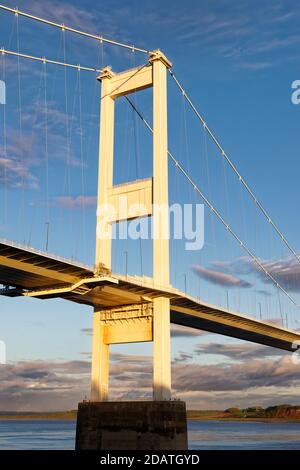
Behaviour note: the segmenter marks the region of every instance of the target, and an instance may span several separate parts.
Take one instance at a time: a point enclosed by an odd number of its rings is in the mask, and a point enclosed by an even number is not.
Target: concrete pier
[[[78,410],[76,436],[76,450],[187,450],[187,428],[186,407],[184,402],[178,401],[141,401],[137,402],[79,402]]]

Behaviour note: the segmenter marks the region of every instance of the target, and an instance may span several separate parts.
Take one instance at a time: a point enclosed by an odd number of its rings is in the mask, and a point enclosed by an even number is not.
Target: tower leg
[[[96,244],[96,258],[95,260],[96,272],[100,267],[102,263],[106,268],[111,269],[111,259],[112,229],[111,224],[107,220],[108,213],[105,208],[109,202],[108,191],[113,185],[113,171],[114,125],[114,99],[110,96],[111,90],[111,79],[113,75],[109,68],[105,68],[100,77],[102,83],[101,92],[101,112],[100,127],[99,150],[99,163],[98,186],[97,217]]]
[[[92,358],[91,397],[91,401],[107,401],[108,399],[109,364],[109,345],[105,343],[104,332],[104,327],[100,317],[100,311],[94,311],[93,326]]]
[[[160,60],[153,60],[153,205],[153,225],[154,229],[153,250],[153,275],[156,285],[161,286],[169,286],[169,220],[168,187],[168,157],[167,110],[167,69],[165,64]]]
[[[153,352],[153,397],[154,401],[171,400],[171,365],[170,342],[170,302],[168,298],[162,297],[153,299],[153,339],[154,343]]]

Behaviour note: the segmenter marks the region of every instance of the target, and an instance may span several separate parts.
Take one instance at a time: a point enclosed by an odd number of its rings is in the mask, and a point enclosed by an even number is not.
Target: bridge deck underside
[[[201,330],[212,332],[290,351],[294,350],[293,342],[300,341],[300,334],[268,323],[250,318],[235,312],[225,310],[205,303],[198,299],[189,296],[171,287],[167,289],[156,286],[148,278],[128,277],[118,275],[104,276],[99,281],[99,277],[93,282],[93,268],[84,266],[71,261],[65,260],[16,245],[0,242],[0,283],[8,287],[1,291],[2,295],[15,296],[29,294],[41,299],[47,299],[59,297],[74,302],[102,308],[106,308],[147,302],[158,296],[165,296],[170,298],[172,323]],[[85,289],[81,289],[79,293],[71,287],[78,282],[82,282]],[[65,292],[58,292],[63,287]],[[84,281],[89,280],[85,286]]]

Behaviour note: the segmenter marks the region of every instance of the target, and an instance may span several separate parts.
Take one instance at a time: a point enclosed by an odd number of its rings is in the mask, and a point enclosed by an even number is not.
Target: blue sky
[[[298,250],[299,153],[300,107],[291,103],[291,83],[299,77],[299,31],[300,7],[291,1],[164,1],[124,2],[56,1],[20,1],[19,8],[49,19],[151,50],[160,47],[172,61],[174,71],[239,169],[293,245]],[[99,104],[100,88],[94,73],[77,71],[0,56],[0,80],[6,79],[7,104],[0,106],[0,237],[45,249],[47,222],[49,222],[49,251],[93,265],[94,255]],[[7,386],[0,399],[0,408],[9,406],[17,408],[37,408],[71,407],[88,392],[91,309],[61,301],[42,302],[24,299],[0,299],[1,337],[7,344],[8,369],[2,370]],[[288,358],[232,339],[211,335],[174,332],[172,345],[175,390],[193,406],[211,407],[250,402],[298,401],[297,369],[291,372]],[[169,108],[169,148],[255,253],[295,299],[299,301],[300,281],[299,263],[290,258],[290,254],[254,206],[236,178],[225,164],[170,79],[168,84]],[[209,212],[205,209],[205,246],[200,252],[185,252],[182,242],[171,242],[172,284],[184,290],[185,277],[189,293],[259,318],[275,321],[297,330],[299,312],[252,267],[241,250]],[[109,63],[117,71],[145,63],[147,57],[60,31],[5,12],[0,12],[0,47],[99,68]],[[115,183],[151,175],[151,138],[126,103],[120,100],[116,107]],[[121,380],[113,379],[112,387],[117,397],[128,396],[128,390],[138,390],[143,367],[149,382],[151,345],[113,347],[115,372]],[[151,275],[151,248],[149,242],[115,243],[114,248],[114,271],[124,272],[127,254],[129,273]],[[201,202],[174,168],[170,165],[170,202]],[[217,377],[230,368],[238,375],[238,366],[249,369],[249,381],[221,389]],[[132,96],[136,104],[151,123],[151,90]],[[192,388],[177,385],[185,383],[184,368],[188,365],[212,387],[208,392],[199,377]],[[282,383],[260,379],[260,369],[270,367],[270,377],[281,375]],[[222,354],[213,354],[210,346],[217,343],[223,347]],[[60,374],[62,362],[68,370],[65,385]],[[77,393],[63,395],[75,382],[79,385]],[[205,375],[206,367],[212,367],[212,378]],[[247,390],[249,394],[241,399],[239,390]],[[5,1],[7,6],[15,7],[15,2]],[[31,367],[31,375],[23,372]],[[226,348],[237,347],[233,353]]]

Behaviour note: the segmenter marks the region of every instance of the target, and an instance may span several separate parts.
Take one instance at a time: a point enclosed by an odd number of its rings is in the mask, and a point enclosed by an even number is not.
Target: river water
[[[215,421],[196,420],[188,422],[189,436],[189,449],[200,450],[222,450],[226,449],[245,450],[259,450],[263,449],[270,450],[296,449],[300,450],[300,423],[272,423],[250,422]],[[55,450],[66,449],[74,449],[76,421],[50,420],[37,420],[33,421],[19,420],[0,420],[0,450],[35,449]]]

